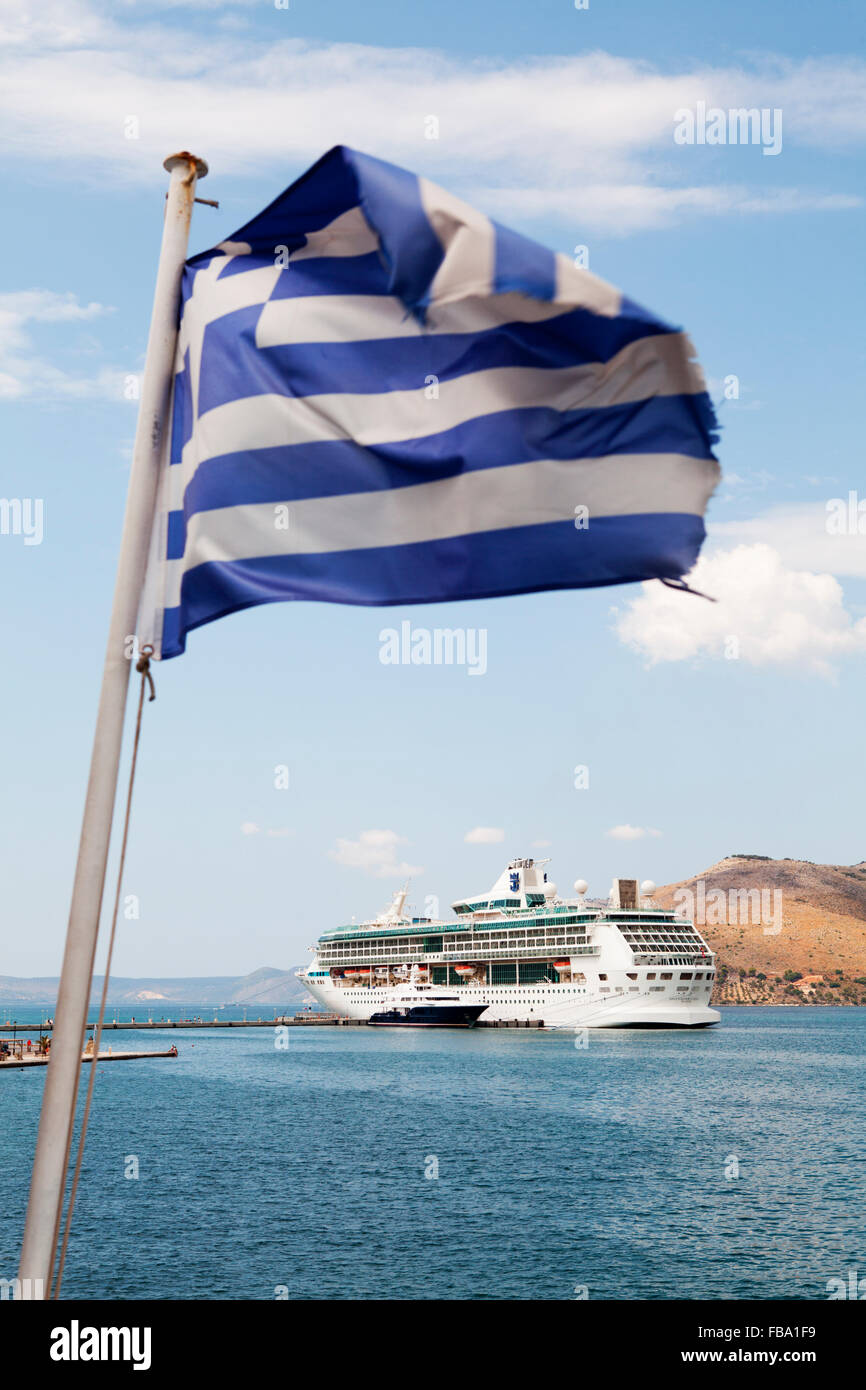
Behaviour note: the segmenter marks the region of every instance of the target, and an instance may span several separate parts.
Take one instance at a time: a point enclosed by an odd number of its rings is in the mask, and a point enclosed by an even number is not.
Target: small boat
[[[407,999],[399,1006],[372,1014],[368,1020],[368,1025],[387,1027],[457,1028],[472,1028],[488,1006],[484,1004],[465,1004],[455,995],[438,996],[425,994],[422,1001],[417,1002]]]

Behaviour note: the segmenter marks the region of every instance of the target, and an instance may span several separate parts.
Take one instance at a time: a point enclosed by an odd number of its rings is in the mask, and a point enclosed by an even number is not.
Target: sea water
[[[63,1297],[202,1299],[826,1299],[829,1281],[866,1273],[862,1212],[866,1209],[866,1009],[860,1008],[723,1008],[721,1026],[704,1031],[593,1031],[583,1035],[530,1030],[414,1031],[326,1027],[105,1033],[103,1047],[159,1050],[177,1043],[178,1058],[98,1064],[96,1093],[63,1288]],[[14,1277],[45,1069],[0,1073],[0,1152],[4,1187],[0,1211],[0,1277]],[[17,1008],[18,1019],[39,1022],[40,1013]]]

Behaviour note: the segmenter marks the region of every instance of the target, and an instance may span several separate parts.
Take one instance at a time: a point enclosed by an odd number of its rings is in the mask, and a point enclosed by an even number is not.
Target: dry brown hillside
[[[681,902],[676,890],[691,890],[698,924],[718,955],[723,977],[716,994],[722,1002],[866,1002],[866,861],[850,866],[821,865],[799,860],[774,860],[753,854],[727,857],[693,878],[657,889],[653,897],[666,908]],[[785,971],[800,974],[800,981],[784,980]]]

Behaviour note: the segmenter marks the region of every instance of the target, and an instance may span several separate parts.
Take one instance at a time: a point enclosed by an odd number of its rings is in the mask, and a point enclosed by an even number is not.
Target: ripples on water
[[[594,1031],[582,1050],[569,1033],[495,1030],[458,1033],[319,1028],[291,1029],[287,1050],[277,1050],[270,1029],[173,1033],[178,1059],[102,1066],[64,1285],[65,1297],[273,1298],[278,1284],[294,1299],[570,1299],[579,1285],[601,1299],[826,1299],[826,1280],[866,1264],[863,1236],[866,1081],[866,1009],[724,1009],[720,1028],[700,1033]],[[4,1198],[0,1212],[0,1276],[14,1275],[44,1071],[0,1077]],[[158,1049],[168,1034],[108,1034],[106,1045]],[[126,1156],[139,1158],[139,1180],[124,1178]],[[435,1156],[440,1177],[424,1178]],[[725,1178],[733,1155],[740,1177]]]

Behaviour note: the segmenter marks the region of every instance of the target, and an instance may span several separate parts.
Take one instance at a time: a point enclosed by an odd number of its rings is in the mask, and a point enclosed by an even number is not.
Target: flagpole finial
[[[198,180],[204,178],[208,172],[208,164],[204,159],[197,157],[186,151],[181,151],[167,157],[163,163],[163,167],[169,172],[179,164],[194,164]]]

